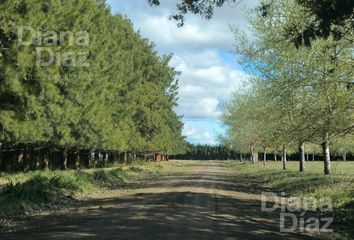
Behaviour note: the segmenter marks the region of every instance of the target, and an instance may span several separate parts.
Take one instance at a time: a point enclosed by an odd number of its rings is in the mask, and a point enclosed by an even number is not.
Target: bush
[[[14,214],[35,208],[39,205],[55,201],[65,196],[74,196],[78,194],[88,194],[94,189],[106,188],[115,189],[136,178],[143,175],[148,172],[151,176],[156,172],[154,165],[149,166],[153,171],[144,168],[140,166],[130,166],[128,167],[120,165],[121,166],[111,169],[107,169],[68,171],[42,172],[33,172],[16,174],[5,176],[3,180],[6,180],[6,184],[0,186],[0,215]]]
[[[99,171],[95,171],[94,174],[94,180],[99,181],[107,181],[109,178],[107,174],[104,170],[97,170]]]
[[[110,173],[111,175],[122,182],[126,182],[125,181],[127,178],[127,172],[125,171],[121,168],[114,168],[116,169],[112,169]]]
[[[35,175],[28,180],[24,182],[17,182],[11,181],[4,186],[0,191],[1,195],[0,201],[18,200],[26,202],[46,202],[50,200],[55,194],[57,190],[57,187],[54,187],[53,183],[50,178],[40,175]]]

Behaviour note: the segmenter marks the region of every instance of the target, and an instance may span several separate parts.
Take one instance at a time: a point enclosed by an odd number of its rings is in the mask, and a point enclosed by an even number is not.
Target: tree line
[[[172,109],[177,105],[178,73],[168,64],[172,56],[161,56],[154,50],[154,44],[134,31],[131,21],[121,14],[113,15],[104,0],[51,1],[11,0],[0,1],[0,170],[21,170],[59,168],[66,169],[70,167],[77,168],[94,165],[95,159],[103,163],[137,157],[145,158],[153,153],[168,155],[183,152],[186,145],[185,140],[181,133],[183,125],[180,118]]]
[[[241,149],[236,145],[234,146],[231,144],[227,146],[223,145],[195,144],[188,143],[186,151],[183,153],[169,156],[173,159],[188,160],[236,160],[241,162],[248,161],[255,161],[253,162],[270,160],[276,162],[281,160],[281,153],[278,151],[271,151],[267,152],[267,149],[263,149],[258,147],[253,155],[246,148],[242,151],[237,149]],[[311,143],[307,143],[305,150],[305,161],[322,161],[322,151],[320,146],[316,144]],[[338,146],[340,145],[334,147],[330,157],[337,161],[349,161],[354,160],[353,152],[343,150],[348,148],[346,145],[342,146]],[[287,161],[297,161],[300,157],[299,152],[294,149],[290,148],[287,152]],[[225,141],[224,137],[221,141]]]
[[[306,152],[318,153],[322,152],[325,174],[331,174],[331,152],[342,156],[345,161],[348,153],[354,151],[354,61],[353,57],[354,35],[351,18],[343,19],[340,26],[336,26],[343,35],[338,39],[331,30],[325,37],[318,38],[313,34],[310,46],[301,46],[293,44],[293,39],[285,38],[289,30],[296,28],[299,31],[306,29],[309,23],[313,22],[313,16],[309,14],[306,8],[298,4],[296,0],[277,1],[271,0],[265,15],[258,11],[250,11],[248,16],[252,36],[233,26],[236,41],[235,54],[249,76],[243,87],[233,93],[231,99],[226,105],[221,118],[227,127],[227,134],[222,137],[222,142],[227,146],[232,145],[237,151],[250,152],[254,163],[259,151],[281,156],[284,170],[286,169],[287,155],[297,151],[300,160],[299,171],[305,171]],[[300,42],[305,40],[298,38]]]
[[[238,153],[234,150],[226,146],[220,145],[197,144],[191,144],[189,143],[185,152],[185,153],[175,155],[171,156],[171,157],[175,159],[188,160],[228,160],[237,159],[238,155]]]

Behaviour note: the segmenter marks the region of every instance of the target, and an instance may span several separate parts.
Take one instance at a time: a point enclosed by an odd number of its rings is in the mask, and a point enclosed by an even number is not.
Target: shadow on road
[[[279,213],[266,213],[261,211],[261,205],[259,194],[251,193],[249,185],[255,183],[243,182],[234,182],[234,178],[222,167],[222,163],[207,162],[193,166],[191,171],[181,175],[169,175],[160,180],[137,187],[128,194],[106,197],[86,201],[69,211],[64,212],[54,216],[45,216],[34,218],[30,227],[17,233],[5,235],[3,239],[133,239],[163,240],[178,239],[306,239],[314,239],[311,237],[294,233],[285,235],[279,232]]]

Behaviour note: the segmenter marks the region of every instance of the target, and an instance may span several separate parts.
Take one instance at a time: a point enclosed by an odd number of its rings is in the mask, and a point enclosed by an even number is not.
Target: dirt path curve
[[[30,227],[17,233],[4,235],[0,239],[61,239],[65,240],[78,239],[128,239],[167,240],[180,239],[184,240],[203,239],[314,239],[304,235],[294,234],[283,235],[279,231],[279,214],[275,213],[267,214],[261,212],[260,194],[250,192],[250,184],[248,180],[236,182],[230,171],[225,167],[222,161],[195,161],[185,162],[180,165],[190,165],[187,171],[178,173],[179,169],[155,181],[138,186],[128,191],[114,191],[97,196],[92,200],[82,203],[78,206],[52,216],[39,217],[33,221]]]

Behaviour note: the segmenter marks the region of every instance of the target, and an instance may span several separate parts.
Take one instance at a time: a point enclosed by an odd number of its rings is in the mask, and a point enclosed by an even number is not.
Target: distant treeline
[[[180,154],[172,156],[171,157],[171,158],[184,160],[210,160],[217,159],[222,160],[237,159],[238,155],[237,151],[232,150],[227,147],[219,145],[213,146],[215,145],[207,145],[196,144],[198,145],[189,144],[187,150],[184,154]]]

